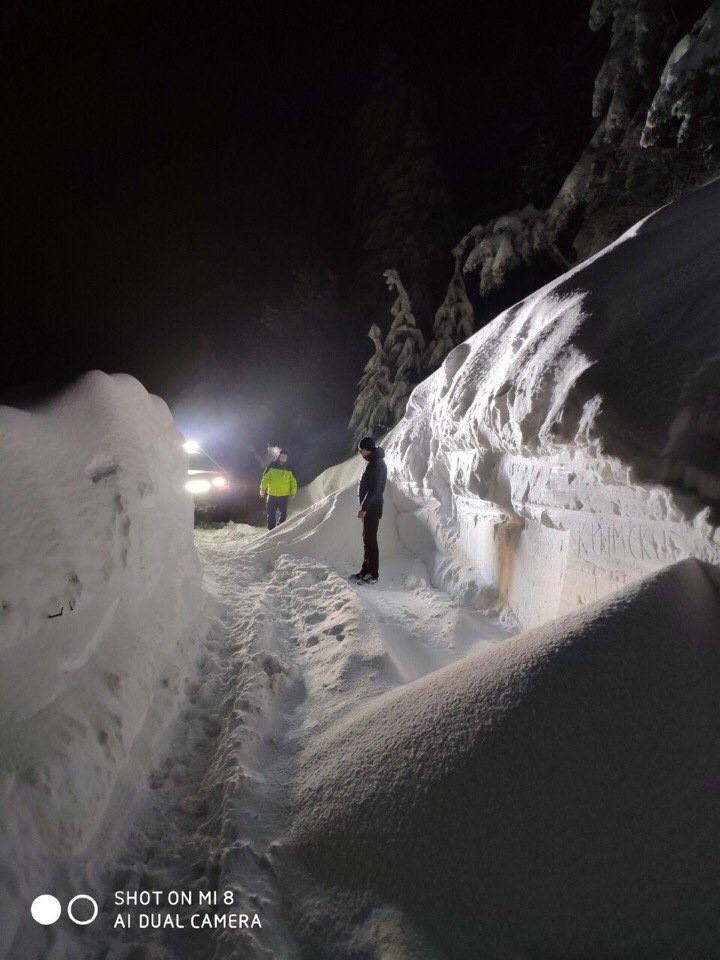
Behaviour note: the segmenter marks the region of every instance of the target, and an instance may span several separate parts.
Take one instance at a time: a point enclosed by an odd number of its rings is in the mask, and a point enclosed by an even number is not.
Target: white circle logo
[[[36,922],[42,925],[50,925],[56,922],[60,916],[61,912],[61,906],[60,902],[56,897],[47,894],[36,897],[31,905],[31,915]]]
[[[86,925],[94,921],[98,914],[98,905],[94,898],[88,895],[75,895],[68,904],[67,911],[69,918],[75,923],[79,925]],[[82,920],[75,917],[72,912],[73,905],[80,900],[87,900],[92,904],[94,912],[90,918]]]

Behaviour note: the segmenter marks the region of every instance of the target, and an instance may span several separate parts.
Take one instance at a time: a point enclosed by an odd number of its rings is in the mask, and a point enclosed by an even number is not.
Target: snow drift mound
[[[533,626],[607,594],[650,571],[689,556],[720,563],[720,537],[712,517],[701,508],[720,497],[720,325],[716,316],[720,290],[720,181],[716,181],[646,218],[605,250],[510,309],[449,354],[441,368],[414,390],[404,419],[388,443],[388,462],[393,480],[410,498],[399,520],[400,537],[412,546],[422,526],[434,532],[428,552],[438,548],[452,561],[431,567],[435,584],[451,590],[471,579],[494,589],[525,626]]]
[[[307,485],[299,489],[296,498],[290,501],[290,512],[294,514],[303,511],[326,497],[345,489],[349,486],[357,483],[366,464],[359,455],[355,454],[352,458],[326,469]]]
[[[111,858],[110,830],[123,825],[134,780],[142,788],[157,739],[167,723],[187,659],[189,637],[199,622],[200,574],[193,543],[193,505],[184,488],[187,464],[168,408],[131,377],[93,372],[43,410],[31,413],[1,408],[0,519],[0,873],[3,879],[3,937],[12,942],[13,922],[26,917],[30,901],[41,892],[61,894],[66,885],[76,894],[68,875],[100,850],[94,843],[100,829],[105,853]]]
[[[357,896],[354,925],[372,909],[396,909],[447,958],[577,957],[706,958],[720,956],[720,596],[713,569],[688,559],[635,583],[615,596],[492,648],[383,696],[322,736],[302,757],[291,847],[299,862],[325,883],[333,878],[335,903]],[[316,955],[336,956],[331,942],[323,944],[324,922],[316,913]]]
[[[323,496],[309,506],[294,514],[285,522],[269,533],[252,541],[245,549],[270,564],[285,553],[298,557],[313,557],[337,566],[344,572],[352,573],[363,563],[362,524],[358,519],[357,483],[348,481],[350,485]],[[392,499],[386,495],[378,537],[381,554],[381,566],[404,549],[397,539],[396,512]],[[311,484],[304,490],[310,491]]]

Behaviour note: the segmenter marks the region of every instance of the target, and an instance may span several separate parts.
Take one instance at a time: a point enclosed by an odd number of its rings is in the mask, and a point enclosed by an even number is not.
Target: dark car
[[[230,511],[230,500],[229,496],[232,486],[227,475],[219,471],[214,470],[190,469],[188,473],[188,481],[185,485],[186,489],[193,495],[196,516],[211,519],[222,519]]]
[[[196,517],[202,517],[210,519],[221,519],[229,514],[232,484],[229,476],[197,442],[188,440],[183,444],[185,450],[193,459],[194,467],[188,470],[188,479],[184,488],[193,496]]]

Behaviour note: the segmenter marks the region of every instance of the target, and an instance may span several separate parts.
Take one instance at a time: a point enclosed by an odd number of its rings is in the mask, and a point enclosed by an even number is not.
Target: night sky
[[[299,359],[297,370],[272,364],[278,344],[261,334],[258,316],[287,290],[293,270],[309,260],[338,279],[340,290],[350,290],[359,250],[355,205],[359,156],[353,119],[369,94],[381,46],[389,47],[434,106],[432,137],[435,157],[456,204],[461,230],[536,198],[522,195],[520,170],[545,132],[563,146],[548,170],[549,187],[556,188],[591,134],[591,86],[609,39],[586,28],[588,3],[538,2],[529,13],[516,4],[435,5],[433,10],[410,4],[254,5],[226,2],[96,2],[5,3],[2,10],[3,128],[3,338],[0,401],[24,405],[42,399],[90,368],[131,373],[169,402],[182,429],[200,429],[237,471],[253,471],[268,442],[290,444],[302,474],[327,466],[350,441],[342,429],[350,416],[356,382],[371,351],[365,332],[374,319],[339,308],[337,325],[342,335],[331,366],[312,351]],[[250,361],[246,343],[258,333]]]

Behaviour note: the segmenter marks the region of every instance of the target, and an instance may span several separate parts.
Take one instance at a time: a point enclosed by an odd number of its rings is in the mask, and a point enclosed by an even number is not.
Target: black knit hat
[[[279,450],[279,454],[277,455],[281,455],[283,454],[288,455],[288,450],[284,448],[283,448]]]
[[[376,443],[374,439],[370,436],[366,436],[361,439],[358,445],[358,450],[374,451],[376,448]]]

